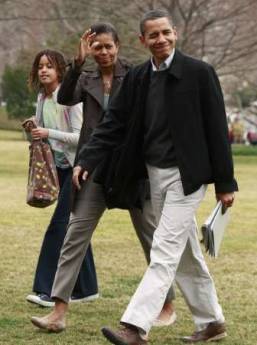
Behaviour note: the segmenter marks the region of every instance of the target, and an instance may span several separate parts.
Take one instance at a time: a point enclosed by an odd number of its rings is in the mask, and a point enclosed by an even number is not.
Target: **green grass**
[[[104,325],[116,326],[146,267],[143,256],[126,211],[116,210],[106,212],[100,223],[94,236],[93,245],[101,296],[97,301],[81,305],[72,305],[68,317],[68,329],[61,334],[46,334],[35,329],[30,322],[31,315],[44,315],[49,311],[27,303],[24,299],[31,290],[34,272],[43,236],[54,206],[44,209],[31,208],[25,204],[28,155],[28,144],[23,141],[0,140],[0,185],[1,191],[0,216],[0,345],[76,345],[80,344],[99,345],[107,344],[101,335],[100,328]],[[236,156],[235,161],[235,169],[241,191],[236,195],[236,201],[232,211],[230,224],[226,232],[219,259],[206,258],[215,281],[219,297],[226,316],[229,336],[223,343],[227,345],[256,345],[257,321],[256,303],[257,299],[257,225],[256,209],[257,191],[256,187],[257,165],[256,156]],[[176,303],[178,321],[174,327],[152,330],[149,344],[162,345],[177,345],[181,343],[178,337],[192,332],[193,326],[190,314],[181,296],[178,291]],[[207,195],[198,212],[198,220],[201,224],[214,205],[213,189],[209,188]]]
[[[232,147],[232,151],[234,156],[257,156],[257,145],[247,145],[237,144],[233,144]]]
[[[19,141],[23,140],[24,142],[24,136],[25,138],[24,132],[23,134],[22,130],[0,130],[0,142],[3,141]]]

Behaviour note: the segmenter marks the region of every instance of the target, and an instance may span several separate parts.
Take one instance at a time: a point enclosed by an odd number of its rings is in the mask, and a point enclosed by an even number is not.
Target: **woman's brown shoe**
[[[41,329],[48,330],[46,331],[51,332],[58,333],[64,331],[66,327],[65,322],[66,321],[52,321],[47,317],[31,317],[31,322],[37,327]]]

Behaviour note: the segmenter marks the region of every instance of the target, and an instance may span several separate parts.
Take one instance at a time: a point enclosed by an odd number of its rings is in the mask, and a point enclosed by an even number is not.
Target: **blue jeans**
[[[64,169],[57,168],[58,176],[59,177],[60,191],[58,201],[53,215],[44,237],[39,257],[34,280],[33,291],[36,293],[44,293],[50,296],[60,254],[60,252],[66,233],[67,226],[69,221],[71,206],[71,193],[72,183],[71,185],[72,172],[72,168]],[[92,249],[90,244],[83,260],[79,275],[72,293],[72,296],[80,298],[95,294],[98,292],[97,280]]]

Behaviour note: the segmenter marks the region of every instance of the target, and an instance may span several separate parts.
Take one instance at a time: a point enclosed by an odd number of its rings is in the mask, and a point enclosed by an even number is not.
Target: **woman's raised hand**
[[[81,65],[85,62],[85,60],[91,53],[91,49],[92,41],[95,35],[94,31],[92,34],[91,29],[89,29],[85,31],[81,37],[79,44],[78,51],[76,58],[75,57],[76,64]]]

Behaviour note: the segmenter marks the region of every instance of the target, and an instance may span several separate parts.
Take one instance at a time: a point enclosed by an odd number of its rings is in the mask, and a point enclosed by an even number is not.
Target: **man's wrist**
[[[73,168],[73,171],[78,170],[83,170],[83,167],[77,164],[77,166],[76,164]]]
[[[80,166],[84,172],[86,170],[90,175],[93,171],[95,169],[91,167],[90,164],[88,164],[85,160],[81,159],[78,159],[77,164],[76,162],[76,166]]]

